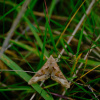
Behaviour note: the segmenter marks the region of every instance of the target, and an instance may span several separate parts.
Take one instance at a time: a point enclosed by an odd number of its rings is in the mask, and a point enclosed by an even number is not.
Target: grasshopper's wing
[[[38,81],[42,81],[47,79],[50,78],[50,73],[48,71],[49,67],[47,63],[47,61],[42,68],[29,80],[28,84],[30,85],[38,82]]]
[[[63,87],[70,88],[70,85],[65,77],[59,68],[59,67],[56,62],[53,67],[53,70],[51,74],[51,79],[61,84]]]

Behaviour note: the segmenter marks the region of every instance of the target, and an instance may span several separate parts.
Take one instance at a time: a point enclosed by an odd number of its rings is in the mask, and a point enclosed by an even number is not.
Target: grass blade
[[[24,70],[18,66],[18,65],[5,55],[3,54],[1,58],[2,61],[13,70]],[[45,90],[44,90],[37,84],[33,84],[32,86],[42,97],[46,100],[52,100],[54,99],[50,97]],[[29,81],[31,77],[26,73],[24,71],[23,73],[15,71],[19,76],[27,82]],[[41,93],[41,91],[42,91],[42,92]]]

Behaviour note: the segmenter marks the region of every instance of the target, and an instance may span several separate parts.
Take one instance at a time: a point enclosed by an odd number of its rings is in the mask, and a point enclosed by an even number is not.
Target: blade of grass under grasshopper
[[[2,61],[13,70],[22,70],[23,72],[23,69],[18,66],[18,65],[5,55],[3,54],[1,58]],[[38,84],[33,84],[32,86],[42,97],[46,100],[53,100],[53,98],[48,95],[46,91],[41,88]],[[27,74],[28,73],[22,72],[23,73],[15,71],[19,76],[27,82],[29,81],[31,77]],[[42,91],[42,92],[41,93],[41,91]]]

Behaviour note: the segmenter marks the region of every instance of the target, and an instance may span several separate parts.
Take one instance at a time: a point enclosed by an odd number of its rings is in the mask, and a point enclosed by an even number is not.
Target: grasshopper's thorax
[[[55,62],[56,62],[52,55],[48,58],[47,63],[50,68],[52,68],[53,67]]]

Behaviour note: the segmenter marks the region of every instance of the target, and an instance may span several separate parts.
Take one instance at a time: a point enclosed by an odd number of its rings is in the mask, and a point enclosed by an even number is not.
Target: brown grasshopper
[[[38,82],[39,81],[47,80],[47,79],[51,77],[51,79],[59,83],[63,86],[67,88],[70,88],[70,85],[67,80],[64,76],[60,69],[59,68],[59,67],[56,62],[57,61],[53,58],[52,54],[48,59],[47,61],[41,69],[29,80],[28,84],[30,85]]]

